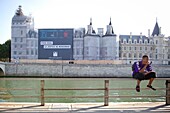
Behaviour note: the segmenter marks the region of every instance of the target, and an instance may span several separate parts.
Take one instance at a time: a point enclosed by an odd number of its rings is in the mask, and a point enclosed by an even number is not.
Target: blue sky
[[[19,5],[22,5],[24,15],[32,14],[34,18],[35,22],[35,29],[42,28],[74,28],[83,27],[87,28],[91,17],[93,22],[93,27],[96,31],[98,27],[99,28],[104,28],[106,31],[106,26],[109,22],[111,16],[112,20],[112,23],[114,31],[117,35],[124,34],[130,34],[131,31],[135,35],[139,35],[141,31],[143,35],[148,35],[148,29],[150,29],[152,33],[157,17],[159,26],[162,27],[162,34],[165,34],[165,36],[170,36],[170,23],[169,8],[170,0],[0,0],[0,9],[1,13],[0,20],[0,43],[2,44],[7,40],[11,38],[11,22],[13,15],[14,17],[15,12]]]

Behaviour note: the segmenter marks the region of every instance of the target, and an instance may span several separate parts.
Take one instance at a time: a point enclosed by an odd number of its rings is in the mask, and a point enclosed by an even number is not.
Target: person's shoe
[[[140,92],[140,86],[136,86],[136,91],[139,92]]]
[[[148,88],[150,88],[155,91],[156,89],[151,86],[152,85],[147,85]]]

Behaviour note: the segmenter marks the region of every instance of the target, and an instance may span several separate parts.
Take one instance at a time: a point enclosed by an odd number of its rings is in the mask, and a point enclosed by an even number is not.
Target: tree
[[[4,44],[0,44],[0,60],[5,61],[7,61],[8,58],[10,62],[11,52],[11,40],[7,40]]]

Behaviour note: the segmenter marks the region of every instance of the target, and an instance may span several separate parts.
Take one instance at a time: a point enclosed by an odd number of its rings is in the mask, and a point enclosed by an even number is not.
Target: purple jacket
[[[137,61],[139,62],[135,62],[134,65],[134,70],[132,74],[133,75],[134,75],[140,71],[145,65],[142,64],[142,61]],[[152,68],[150,64],[146,67],[145,73],[146,72],[152,71]]]

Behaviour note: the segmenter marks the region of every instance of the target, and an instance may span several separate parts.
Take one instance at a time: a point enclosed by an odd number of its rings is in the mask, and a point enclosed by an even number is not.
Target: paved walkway
[[[45,106],[40,106],[40,104],[38,103],[9,103],[1,102],[0,105],[0,113],[12,112],[21,113],[19,112],[28,113],[47,113],[51,112],[60,113],[77,113],[81,112],[90,113],[134,113],[138,112],[147,113],[149,112],[154,113],[170,113],[170,105],[165,105],[165,103],[163,102],[131,102],[113,103],[108,103],[111,105],[107,106],[103,106],[103,103],[46,103]]]

